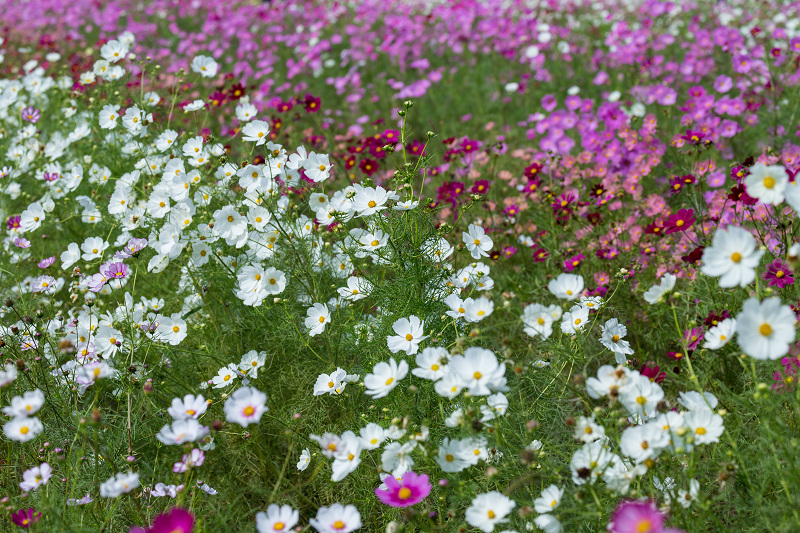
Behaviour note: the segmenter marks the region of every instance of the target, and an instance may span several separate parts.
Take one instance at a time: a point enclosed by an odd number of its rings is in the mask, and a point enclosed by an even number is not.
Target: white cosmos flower
[[[719,442],[719,438],[722,434],[724,430],[724,425],[722,417],[707,408],[699,408],[684,414],[684,425],[694,437],[694,444],[709,444]]]
[[[508,497],[497,491],[492,491],[484,494],[480,494],[473,499],[470,506],[465,510],[466,520],[470,525],[479,529],[485,533],[491,533],[497,524],[507,522],[507,516],[516,505],[514,501]]]
[[[350,533],[362,527],[361,516],[355,506],[351,505],[344,506],[338,502],[329,507],[320,507],[315,518],[309,520],[310,525],[316,529],[319,533]]]
[[[706,275],[719,278],[719,286],[725,288],[737,286],[744,287],[751,283],[756,277],[755,269],[765,251],[757,249],[756,241],[748,231],[736,226],[730,226],[725,229],[719,229],[714,236],[711,247],[705,248],[702,258],[703,262],[701,270]]]
[[[396,387],[399,381],[406,377],[409,367],[407,361],[401,360],[399,366],[393,357],[387,362],[380,362],[375,365],[372,373],[365,376],[364,383],[367,388],[366,393],[374,398],[381,398],[386,396],[392,389]]]
[[[499,362],[493,352],[487,349],[473,346],[466,349],[463,355],[454,355],[450,361],[450,374],[457,378],[458,388],[468,388],[471,395],[478,396],[487,396],[493,392],[508,390],[505,375],[505,365]],[[445,381],[444,377],[437,385]]]
[[[626,355],[630,355],[634,353],[630,346],[629,342],[622,338],[627,334],[627,329],[624,325],[620,324],[616,318],[607,321],[602,328],[602,334],[600,340],[601,344],[614,353],[617,364],[625,364],[626,360]]]
[[[178,445],[199,440],[209,433],[209,428],[202,425],[192,418],[174,421],[172,425],[164,425],[161,430],[156,436],[159,441],[167,445]]]
[[[16,417],[4,424],[3,429],[5,435],[8,439],[20,442],[27,442],[37,437],[43,431],[44,427],[38,417]]]
[[[540,336],[546,340],[552,333],[552,326],[554,319],[549,308],[537,303],[526,306],[523,312],[522,320],[524,327],[523,331],[528,335],[532,337]]]
[[[467,231],[462,234],[462,239],[471,255],[475,259],[479,259],[482,257],[488,257],[488,251],[492,249],[493,245],[493,240],[487,235],[482,227],[474,224],[470,224]]]
[[[556,484],[552,484],[544,489],[539,497],[534,502],[534,508],[537,513],[547,513],[552,511],[558,507],[563,496],[564,489],[559,488]]]
[[[736,320],[733,318],[727,318],[709,329],[705,334],[703,347],[707,349],[715,350],[720,348],[727,344],[732,339],[736,329]]]
[[[765,204],[780,204],[784,199],[784,195],[788,182],[788,176],[783,166],[779,165],[767,166],[762,163],[758,163],[749,168],[749,173],[744,181],[748,195],[754,198]]]
[[[560,533],[564,530],[558,518],[550,514],[541,514],[535,518],[534,522],[537,527],[546,533]]]
[[[660,283],[649,288],[643,295],[646,302],[651,305],[658,303],[662,297],[672,290],[675,286],[677,278],[674,274],[667,273],[662,276]]]
[[[589,323],[589,312],[588,308],[578,305],[576,305],[571,308],[569,312],[563,314],[562,318],[561,329],[562,332],[568,334],[575,334],[582,330]]]
[[[418,367],[412,370],[412,374],[423,379],[427,379],[435,381],[443,377],[449,369],[448,365],[450,358],[450,353],[445,349],[441,347],[427,347],[417,354],[415,361]]]
[[[777,359],[788,353],[790,343],[794,342],[796,334],[795,325],[796,316],[790,307],[782,304],[779,298],[773,297],[760,302],[756,298],[751,298],[744,303],[742,310],[736,318],[737,341],[739,345],[746,354],[756,359]]]
[[[236,423],[244,427],[254,423],[258,423],[261,417],[268,409],[266,405],[267,398],[266,394],[252,387],[244,387],[237,390],[225,401],[224,408],[225,415],[228,422]]]
[[[417,317],[413,315],[408,318],[402,318],[395,321],[392,327],[394,331],[397,335],[387,337],[387,344],[389,349],[393,354],[403,350],[407,355],[416,354],[419,348],[419,343],[430,336],[424,334],[424,322]]]
[[[217,62],[211,57],[202,55],[198,55],[193,60],[191,66],[192,71],[198,73],[203,77],[212,78],[217,75],[218,67]]]
[[[554,296],[571,301],[579,298],[584,288],[584,280],[582,276],[573,274],[562,273],[557,278],[550,281],[548,285],[548,289]]]
[[[43,405],[45,400],[44,393],[38,389],[26,392],[21,396],[16,396],[11,400],[11,404],[2,409],[3,413],[11,417],[23,416],[31,416],[38,412]]]
[[[309,449],[305,448],[302,452],[298,462],[296,466],[299,471],[303,471],[307,468],[310,463],[311,457]]]
[[[330,318],[330,312],[326,304],[316,303],[307,310],[307,317],[305,320],[305,325],[309,330],[309,335],[313,337],[323,332]]]
[[[189,418],[197,419],[207,411],[208,403],[202,395],[196,396],[192,394],[188,394],[181,398],[174,398],[168,411],[173,420],[181,420]]]
[[[267,122],[259,120],[254,120],[247,123],[242,129],[242,133],[243,135],[242,140],[248,142],[255,142],[258,147],[266,143],[270,129]]]
[[[292,530],[299,520],[299,512],[288,505],[279,506],[275,504],[268,505],[267,512],[259,512],[256,516],[256,526],[258,533],[284,533]]]

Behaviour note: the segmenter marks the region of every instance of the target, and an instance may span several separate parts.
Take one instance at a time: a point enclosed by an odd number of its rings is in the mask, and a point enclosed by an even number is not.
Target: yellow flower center
[[[25,435],[29,432],[29,428],[26,426],[24,426],[20,428],[20,434]]]
[[[232,215],[227,218],[228,222],[232,222],[234,221],[234,217]]]
[[[480,241],[479,239],[475,239],[474,242],[475,245],[480,245]]]
[[[254,414],[255,410],[252,406],[248,406],[243,410],[243,414],[246,416],[251,416]]]
[[[371,201],[368,202],[368,207],[373,208],[377,205],[376,202],[371,200]]]
[[[440,367],[438,364],[434,364],[432,365],[431,366],[431,370],[434,371],[438,371]]]
[[[398,497],[403,500],[410,498],[411,494],[411,490],[406,487],[402,487],[398,493]]]
[[[480,372],[477,371],[473,374],[473,378],[477,380],[481,379],[482,375]]]
[[[324,315],[319,317],[319,322],[322,323],[324,323],[325,319]]]
[[[406,334],[405,337],[406,341],[412,341],[413,337],[411,334]]]
[[[487,515],[489,519],[493,519],[497,516],[496,515],[492,510],[489,510],[487,514]]]
[[[379,245],[380,244],[378,240],[374,240],[369,244],[374,247],[375,247]]]
[[[646,404],[647,400],[644,396],[638,396],[636,400],[637,403],[643,406],[644,405]]]
[[[613,342],[618,343],[620,339],[620,336],[618,335],[614,335],[612,338]]]
[[[394,380],[394,378],[391,378],[391,377],[386,380],[385,385],[388,386],[392,384]]]
[[[738,252],[734,252],[731,256],[731,260],[735,263],[739,263],[741,261],[742,257],[742,255]]]
[[[281,531],[285,528],[285,524],[282,522],[276,522],[273,526],[273,530],[276,531]]]
[[[636,533],[649,533],[652,529],[652,524],[650,520],[644,519],[637,523],[635,530]]]
[[[337,530],[341,530],[345,528],[345,525],[343,521],[339,520],[338,520],[333,524],[333,528]]]
[[[180,328],[177,326],[173,326],[172,330],[176,333],[180,331]]]
[[[763,184],[767,189],[772,189],[775,185],[775,179],[770,176],[764,177]]]
[[[760,326],[759,331],[759,333],[764,336],[768,336],[772,334],[772,329],[770,325],[766,323],[764,323]]]
[[[702,427],[698,427],[695,431],[696,434],[701,435],[705,435],[707,431],[706,430],[706,429]]]

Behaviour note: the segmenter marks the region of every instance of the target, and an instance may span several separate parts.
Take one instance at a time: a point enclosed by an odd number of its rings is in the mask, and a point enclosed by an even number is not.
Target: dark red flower
[[[376,161],[371,159],[365,159],[359,164],[359,168],[368,176],[372,176],[378,169],[378,165]]]
[[[488,180],[477,180],[473,186],[471,187],[470,192],[473,194],[485,195],[489,190],[491,185]]]
[[[523,173],[529,180],[536,178],[540,172],[543,167],[540,163],[534,162],[527,167],[525,169]]]
[[[307,94],[305,97],[304,103],[305,109],[307,113],[315,113],[319,111],[321,107],[321,98],[317,97]]]

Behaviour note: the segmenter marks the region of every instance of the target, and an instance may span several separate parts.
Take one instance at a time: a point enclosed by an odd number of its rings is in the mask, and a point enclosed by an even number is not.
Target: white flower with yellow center
[[[224,405],[224,410],[227,421],[238,424],[245,428],[252,423],[258,423],[261,417],[268,409],[266,405],[267,398],[266,394],[252,387],[244,387],[235,391],[226,401]]]
[[[711,327],[705,334],[703,348],[714,350],[719,349],[731,341],[736,330],[736,320],[732,318],[729,318],[722,321],[715,326]]]
[[[365,376],[364,383],[367,388],[366,393],[374,398],[381,398],[386,396],[390,391],[396,387],[399,381],[406,377],[409,367],[407,361],[401,360],[399,366],[394,358],[390,358],[389,362],[380,362],[375,365],[372,373]]]
[[[766,359],[775,360],[788,353],[790,343],[794,342],[796,335],[795,324],[796,316],[790,307],[782,304],[780,298],[769,298],[760,303],[756,298],[751,298],[744,303],[742,310],[736,319],[737,342],[744,352],[753,358],[762,360]]]
[[[712,246],[707,248],[703,251],[701,271],[708,276],[719,277],[719,286],[725,288],[737,286],[745,287],[755,280],[756,274],[755,269],[758,265],[763,254],[764,250],[757,250],[757,244],[754,238],[748,231],[736,226],[730,226],[716,232],[712,241]]]
[[[787,187],[788,181],[788,175],[784,167],[779,165],[767,166],[761,163],[757,163],[750,168],[748,176],[744,180],[746,188],[747,194],[765,204],[779,204],[784,201],[784,193]]]

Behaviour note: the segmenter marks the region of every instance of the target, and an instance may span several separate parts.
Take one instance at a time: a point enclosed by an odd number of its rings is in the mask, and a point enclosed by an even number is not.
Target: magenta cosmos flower
[[[131,529],[130,533],[191,533],[194,525],[194,518],[191,513],[183,509],[178,508],[174,508],[168,512],[160,515],[153,521],[152,526],[148,529],[137,527]]]
[[[665,234],[675,233],[679,231],[684,231],[693,225],[696,220],[692,209],[680,209],[677,213],[669,216],[664,226],[665,228]]]
[[[424,500],[429,494],[431,490],[431,486],[428,475],[420,475],[412,471],[405,473],[399,481],[391,475],[387,476],[384,480],[387,489],[382,491],[379,487],[375,489],[375,493],[381,502],[392,507],[406,507],[414,505]]]
[[[26,509],[21,509],[16,512],[11,514],[11,518],[13,523],[23,528],[29,528],[34,523],[38,522],[42,516],[42,512],[36,513],[33,508]]]
[[[762,277],[768,284],[768,286],[776,286],[780,289],[792,284],[794,281],[793,272],[789,266],[780,259],[777,259],[769,264]]]

